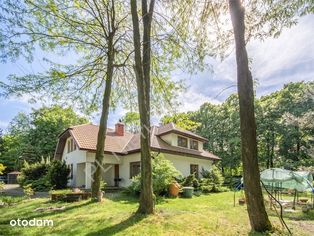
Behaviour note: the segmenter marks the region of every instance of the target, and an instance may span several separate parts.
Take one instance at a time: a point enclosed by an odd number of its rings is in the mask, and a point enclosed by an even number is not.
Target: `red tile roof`
[[[151,147],[153,151],[157,151],[195,157],[204,159],[219,160],[220,158],[213,154],[205,150],[201,151],[173,146],[162,140],[161,136],[173,132],[205,142],[206,139],[191,132],[178,128],[172,123],[161,126],[152,126],[151,131]],[[65,144],[64,140],[70,136],[72,136],[80,149],[85,150],[96,151],[97,136],[99,128],[97,125],[89,124],[81,125],[70,127],[59,136],[59,142],[56,149],[55,158],[60,158],[62,154]],[[105,152],[114,152],[123,155],[140,151],[140,134],[135,134],[124,132],[124,136],[119,136],[116,134],[114,129],[107,129],[107,133],[105,143]]]

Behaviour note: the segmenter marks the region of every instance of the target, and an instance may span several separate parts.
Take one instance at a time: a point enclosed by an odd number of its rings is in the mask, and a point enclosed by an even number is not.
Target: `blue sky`
[[[248,46],[248,54],[252,61],[252,71],[253,77],[258,79],[257,92],[257,96],[263,96],[279,89],[285,84],[289,82],[303,81],[309,81],[314,80],[314,15],[310,15],[300,19],[299,24],[289,29],[285,29],[279,38],[273,39],[268,39],[264,41],[253,41]],[[233,53],[222,62],[218,61],[213,62],[213,72],[205,71],[192,76],[185,74],[176,72],[173,76],[174,79],[185,79],[187,90],[180,95],[181,106],[176,110],[183,111],[196,110],[205,102],[219,103],[223,101],[232,93],[236,92],[236,66],[234,54]],[[30,104],[27,96],[20,98],[13,98],[5,99],[1,98],[0,103],[0,128],[6,129],[11,119],[19,112],[30,112],[32,107],[38,108],[42,105],[40,103]],[[5,81],[7,76],[11,74],[17,74],[22,75],[29,72],[42,70],[44,66],[42,62],[43,55],[41,51],[34,55],[35,61],[31,65],[22,60],[20,60],[14,63],[0,64],[0,80]],[[109,114],[109,127],[114,125],[124,114],[126,111],[119,108]],[[97,124],[98,116],[96,113],[92,118],[93,122]],[[153,123],[158,123],[158,117],[154,117]]]

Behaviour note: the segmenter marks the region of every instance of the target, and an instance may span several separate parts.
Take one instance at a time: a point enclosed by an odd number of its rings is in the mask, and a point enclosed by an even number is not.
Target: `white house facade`
[[[98,129],[97,125],[88,124],[70,127],[61,134],[55,152],[55,159],[64,160],[71,170],[71,174],[69,182],[69,186],[90,189],[92,182],[92,177],[95,169],[95,165],[100,164],[102,171],[103,180],[107,183],[107,186],[126,187],[131,183],[133,177],[140,173],[140,134],[132,134],[125,131],[123,123],[117,123],[114,129],[107,129],[105,144],[105,155],[103,163],[95,163],[95,157]],[[157,158],[162,153],[165,158],[172,162],[175,168],[184,176],[194,173],[197,177],[201,177],[201,169],[210,170],[212,163],[220,158],[202,148],[206,139],[191,132],[176,127],[172,122],[168,124],[160,126],[153,126],[151,129],[151,149]]]

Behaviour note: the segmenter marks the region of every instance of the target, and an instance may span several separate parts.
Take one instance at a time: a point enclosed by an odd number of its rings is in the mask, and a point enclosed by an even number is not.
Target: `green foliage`
[[[32,187],[32,184],[28,184],[24,186],[23,185],[23,190],[25,195],[29,198],[34,195],[34,191]]]
[[[159,154],[154,160],[153,158],[152,164],[153,170],[152,168],[153,190],[155,195],[163,195],[167,193],[169,184],[171,184],[175,177],[179,176],[181,175],[179,171],[175,169],[175,168],[171,162],[166,159],[165,158],[162,154]],[[133,194],[139,194],[140,192],[141,185],[140,183],[141,181],[140,174],[132,179],[132,181],[129,187],[128,186],[128,191]]]
[[[125,191],[127,192],[125,193],[129,193],[133,195],[138,195],[140,194],[141,186],[141,180],[140,175],[138,175],[134,177],[133,176],[131,184],[129,185]]]
[[[28,165],[25,167],[21,169],[21,173],[18,178],[18,182],[22,187],[29,185],[36,191],[45,191],[50,189],[51,185],[47,177],[47,175],[49,168],[49,163],[42,163],[36,162],[36,163]]]
[[[259,159],[263,166],[267,168],[272,167],[283,167],[289,169],[295,169],[312,166],[314,164],[311,152],[313,145],[312,137],[314,136],[314,127],[311,121],[313,120],[314,104],[313,94],[314,88],[314,83],[310,82],[306,83],[302,82],[290,83],[286,85],[279,91],[263,97],[257,101],[256,108],[257,129],[259,154]]]
[[[127,112],[121,119],[121,121],[125,124],[126,128],[126,130],[132,133],[138,133],[140,130],[140,117],[139,113],[135,112]]]
[[[200,186],[201,190],[205,193],[214,192],[221,192],[229,190],[227,189],[229,188],[224,188],[222,185],[224,181],[224,177],[222,175],[221,171],[214,165],[212,165],[212,167],[210,171],[209,171],[202,169],[201,175],[203,177],[200,182]]]
[[[0,206],[2,201],[5,205],[10,206],[11,206],[20,202],[24,200],[25,198],[26,197],[6,196],[1,196],[0,199]]]
[[[4,170],[7,168],[1,163],[0,164],[0,175],[2,175]]]
[[[283,89],[266,96],[256,99],[255,110],[256,114],[259,162],[262,169],[273,167],[281,167],[292,169],[307,168],[314,165],[313,158],[314,143],[313,141],[314,131],[313,122],[311,122],[314,118],[314,101],[313,97],[314,86],[313,82],[299,82],[286,84]],[[226,176],[242,175],[241,156],[240,129],[239,108],[237,95],[230,95],[222,104],[216,105],[209,103],[204,103],[197,112],[189,113],[183,113],[184,118],[188,115],[188,119],[200,124],[196,130],[196,133],[208,139],[208,142],[204,144],[204,148],[220,157],[221,159],[218,164],[223,170],[223,174]],[[176,118],[169,118],[170,122]]]
[[[164,124],[170,123],[172,122],[178,126],[186,130],[195,131],[200,125],[201,124],[191,119],[191,117],[193,117],[194,112],[189,112],[187,113],[179,113],[175,114],[172,116],[167,115],[162,118],[161,121]]]
[[[28,115],[20,113],[11,121],[7,134],[3,136],[3,150],[0,154],[0,162],[4,163],[8,167],[8,171],[21,168],[25,159],[29,163],[40,161],[41,157],[53,157],[59,134],[69,127],[75,125],[87,123],[87,119],[78,115],[70,108],[65,108],[55,105],[50,107],[45,107],[35,110],[35,109]]]
[[[31,185],[32,189],[36,191],[46,191],[52,189],[50,188],[57,189],[63,189],[67,187],[67,182],[70,171],[64,161],[63,162],[56,160],[51,161],[47,158],[41,160],[43,161],[30,164],[25,161],[24,166],[21,170],[21,173],[18,178],[18,183],[22,186]]]
[[[30,1],[24,1],[4,0],[0,6],[0,22],[4,23],[0,30],[0,60],[5,62],[23,57],[30,62],[34,59],[32,54],[39,48],[52,58],[43,59],[46,70],[22,76],[13,75],[9,76],[6,84],[0,82],[1,94],[6,96],[27,94],[36,99],[49,99],[79,108],[82,112],[89,113],[98,111],[103,99],[104,78],[108,62],[108,42],[110,37],[113,42],[115,54],[113,63],[116,70],[113,76],[113,89],[109,106],[116,107],[119,103],[128,108],[137,106],[135,79],[133,68],[128,66],[133,64],[133,42],[129,39],[133,37],[132,24],[130,13],[130,3],[123,0],[82,2],[78,1],[44,0],[36,2]],[[154,110],[164,111],[165,106],[171,107],[178,94],[177,90],[181,89],[183,83],[171,80],[170,73],[178,62],[177,58],[184,57],[183,51],[195,52],[188,47],[183,47],[181,38],[175,36],[169,31],[169,27],[164,27],[169,20],[161,17],[158,24],[152,24],[153,30],[159,34],[169,35],[169,37],[151,37],[154,42],[152,62],[152,86],[151,93]],[[69,55],[73,60],[62,63],[57,59]],[[109,38],[109,32],[113,33]]]
[[[162,154],[160,154],[152,161],[153,171],[152,169],[153,181],[153,190],[155,195],[159,195],[168,191],[168,187],[170,183],[171,184],[175,177],[176,177],[182,174],[177,170],[176,169],[170,161],[165,158]]]
[[[187,176],[187,177],[182,180],[181,181],[182,186],[187,187],[194,187],[196,189],[200,188],[199,187],[199,183],[198,179],[195,178],[195,174],[194,173]]]
[[[47,178],[49,182],[53,189],[63,189],[67,187],[68,177],[69,179],[70,170],[69,168],[64,161],[63,161],[56,160],[52,161],[49,167],[47,174]]]

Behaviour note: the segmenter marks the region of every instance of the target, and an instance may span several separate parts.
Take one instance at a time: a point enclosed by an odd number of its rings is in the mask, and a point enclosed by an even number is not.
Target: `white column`
[[[91,163],[87,162],[85,164],[85,187],[86,189],[90,189],[91,188],[92,178],[91,167]]]

